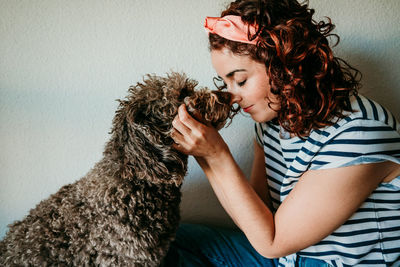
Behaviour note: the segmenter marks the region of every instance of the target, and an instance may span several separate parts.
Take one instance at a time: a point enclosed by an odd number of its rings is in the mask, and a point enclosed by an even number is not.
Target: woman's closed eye
[[[237,83],[240,87],[244,85],[246,83],[247,79],[244,80],[240,82],[237,82]]]

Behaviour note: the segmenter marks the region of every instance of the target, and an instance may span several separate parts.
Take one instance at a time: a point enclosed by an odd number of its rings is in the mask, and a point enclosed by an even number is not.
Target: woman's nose
[[[227,88],[226,86],[227,91],[231,94],[231,99],[230,103],[231,105],[235,103],[239,103],[241,101],[242,97],[240,96],[240,92],[236,87],[231,84],[227,84]]]

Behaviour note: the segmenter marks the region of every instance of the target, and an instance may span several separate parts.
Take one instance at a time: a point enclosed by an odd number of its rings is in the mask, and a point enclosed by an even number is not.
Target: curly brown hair
[[[306,137],[312,129],[318,129],[335,123],[335,119],[344,118],[343,111],[352,111],[348,99],[351,94],[356,94],[360,86],[361,73],[343,60],[334,56],[327,37],[336,37],[336,46],[339,42],[339,36],[331,33],[335,26],[328,17],[326,21],[315,21],[312,17],[315,11],[308,7],[307,3],[301,4],[294,0],[238,0],[231,3],[226,10],[222,12],[221,17],[228,15],[239,15],[245,23],[257,26],[257,33],[252,36],[248,34],[249,40],[257,39],[257,45],[254,45],[228,40],[215,34],[209,34],[210,50],[217,50],[227,48],[237,55],[246,55],[258,62],[265,64],[271,87],[271,92],[278,96],[280,103],[277,120],[284,129],[301,137]],[[220,89],[226,88],[223,85]]]

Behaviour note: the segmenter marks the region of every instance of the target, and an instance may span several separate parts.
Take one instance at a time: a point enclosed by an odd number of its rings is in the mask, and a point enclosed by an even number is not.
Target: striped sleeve
[[[263,132],[261,123],[256,122],[255,125],[255,139],[260,146],[263,147]]]
[[[400,164],[400,134],[395,129],[380,121],[372,120],[358,119],[349,122],[336,133],[322,144],[320,150],[315,155],[311,163],[310,169],[325,169],[342,167],[354,165],[378,162],[387,161],[392,161]]]

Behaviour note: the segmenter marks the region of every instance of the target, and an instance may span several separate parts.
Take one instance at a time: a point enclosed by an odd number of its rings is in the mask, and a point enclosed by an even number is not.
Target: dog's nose
[[[240,102],[241,101],[241,97],[239,95],[235,94],[231,94],[230,105],[232,105],[236,103],[236,104]]]

